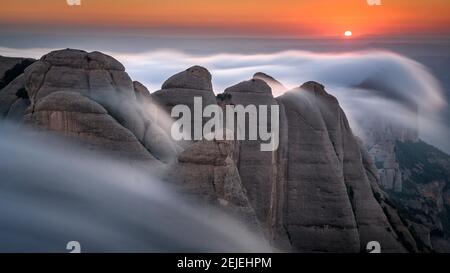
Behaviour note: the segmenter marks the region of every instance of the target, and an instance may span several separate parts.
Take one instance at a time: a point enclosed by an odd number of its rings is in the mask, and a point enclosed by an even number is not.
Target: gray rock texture
[[[188,106],[192,114],[194,113],[194,97],[198,97],[202,98],[203,110],[207,105],[216,104],[216,98],[212,88],[211,75],[205,68],[198,66],[194,66],[167,79],[162,86],[162,89],[151,94],[152,97],[160,107],[162,109],[166,112],[166,115],[170,116],[173,106],[178,105],[184,105]],[[191,133],[192,137],[194,134],[194,122],[192,118]],[[159,120],[158,123],[164,123],[164,121]],[[207,119],[203,119],[203,124],[205,123]]]
[[[259,79],[267,83],[271,88],[274,95],[280,95],[286,91],[288,90],[283,84],[271,76],[266,74],[262,72],[258,72],[254,74],[253,79]]]
[[[242,183],[239,172],[235,164],[235,160],[233,156],[237,143],[232,141],[200,141],[193,144],[185,150],[179,155],[178,160],[168,171],[167,180],[176,185],[178,190],[186,196],[195,198],[206,204],[217,208],[242,221],[249,228],[256,232],[261,232],[261,227],[254,210],[247,197],[247,193]]]
[[[26,68],[23,74],[14,79],[11,83],[2,90],[0,95],[1,107],[1,114],[5,117],[23,121],[36,129],[55,132],[87,145],[91,149],[96,149],[122,157],[138,160],[147,160],[157,162],[158,154],[152,154],[149,148],[157,145],[151,143],[153,139],[146,142],[145,134],[150,135],[148,131],[150,121],[140,112],[140,106],[137,102],[133,83],[121,64],[111,57],[98,52],[89,53],[79,50],[67,49],[52,52],[46,55]],[[154,125],[156,133],[158,128]]]
[[[193,97],[196,96],[202,97],[204,105],[215,104],[216,102],[215,96],[213,90],[212,90],[211,75],[205,68],[198,66],[194,66],[169,78],[162,86],[161,90],[152,93],[152,97],[161,103],[169,113],[173,105],[184,104],[190,106],[193,111]]]
[[[408,227],[416,242],[414,248],[421,252],[450,252],[450,227],[449,223],[450,215],[450,208],[446,200],[449,190],[450,181],[448,171],[450,167],[449,156],[419,139],[418,128],[419,115],[417,106],[413,102],[403,101],[398,101],[403,108],[408,110],[408,116],[410,120],[415,122],[404,123],[386,116],[381,113],[353,117],[360,123],[358,135],[362,137],[371,157],[373,158],[379,178],[379,187],[383,190],[391,205],[396,207],[403,221]],[[379,83],[367,81],[358,87],[382,91],[389,94],[390,88]]]
[[[327,93],[322,85],[314,82],[306,82],[302,87],[288,92],[278,98],[279,102],[285,106],[288,128],[288,144],[285,216],[284,223],[294,246],[298,251],[339,252],[354,252],[365,249],[366,244],[370,241],[379,241],[386,252],[401,252],[406,251],[375,197],[363,163],[361,147],[353,135],[346,118],[336,99]]]
[[[354,136],[346,117],[337,100],[325,90],[324,86],[315,82],[308,82],[290,91],[272,77],[262,73],[255,74],[254,78],[232,86],[216,97],[213,91],[210,74],[204,67],[194,66],[169,78],[162,86],[161,90],[151,93],[141,83],[132,81],[122,64],[113,58],[98,52],[89,52],[68,49],[51,52],[7,80],[0,92],[0,117],[27,125],[39,132],[51,132],[83,144],[91,150],[105,152],[127,161],[136,162],[163,170],[165,180],[185,196],[228,213],[259,233],[262,239],[270,241],[276,249],[284,251],[313,252],[364,252],[368,241],[379,241],[383,252],[413,252],[427,250],[447,248],[445,236],[437,236],[432,232],[445,231],[444,223],[435,219],[437,215],[418,214],[417,219],[404,219],[405,214],[399,213],[397,205],[383,189],[383,185],[390,184],[395,188],[396,172],[383,175],[376,167],[382,156],[384,165],[401,172],[401,179],[424,174],[416,168],[401,169],[405,156],[383,146],[373,162],[374,149],[369,153],[362,142]],[[169,116],[173,106],[180,104],[186,105],[193,111],[194,96],[201,96],[204,107],[213,103],[223,107],[229,105],[279,106],[280,145],[276,151],[263,152],[260,148],[261,139],[237,141],[221,140],[175,143],[167,131],[173,121]],[[432,197],[440,213],[447,212],[446,208],[450,203],[450,196],[445,178],[438,176],[436,181],[413,188],[417,196]],[[407,198],[408,209],[421,211],[435,209],[429,203]],[[448,169],[448,158],[435,152],[432,163]],[[9,60],[0,66],[0,76],[16,65]],[[286,93],[274,99],[274,90]],[[388,159],[393,152],[397,161]],[[424,167],[429,163],[420,161]]]
[[[261,151],[261,143],[265,143],[261,139],[253,140],[244,140],[240,141],[240,148],[238,152],[237,163],[242,182],[246,189],[250,201],[256,212],[257,217],[265,229],[266,235],[273,240],[278,241],[284,241],[286,235],[282,227],[281,206],[283,200],[284,172],[286,162],[282,156],[286,149],[286,143],[282,142],[277,150],[271,152]],[[223,93],[229,95],[228,104],[248,106],[248,105],[267,106],[268,112],[268,129],[272,126],[270,119],[272,114],[270,109],[271,105],[275,105],[279,106],[277,101],[273,97],[271,89],[267,83],[259,79],[251,79],[228,88]],[[245,124],[246,132],[249,130],[249,120],[247,119]]]

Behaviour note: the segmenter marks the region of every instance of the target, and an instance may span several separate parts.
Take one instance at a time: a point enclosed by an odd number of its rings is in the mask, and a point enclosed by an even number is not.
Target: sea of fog
[[[130,76],[146,85],[151,92],[157,90],[168,77],[193,65],[203,65],[212,72],[214,91],[219,94],[227,87],[251,78],[255,72],[264,72],[276,78],[289,88],[296,87],[307,81],[313,80],[324,84],[328,92],[336,96],[349,117],[353,129],[356,133],[365,116],[380,115],[405,127],[418,125],[420,138],[450,153],[449,113],[446,75],[448,71],[448,44],[404,41],[387,42],[367,41],[352,44],[339,40],[251,39],[205,39],[195,39],[70,35],[21,35],[0,31],[0,55],[38,58],[52,50],[71,47],[91,51],[101,51],[114,57],[124,64]],[[272,251],[267,245],[235,221],[213,210],[184,202],[155,176],[126,164],[76,150],[68,150],[64,141],[29,137],[26,132],[2,125],[0,129],[0,225],[0,251],[40,251],[65,252],[68,241],[79,241],[84,251]],[[439,72],[424,65],[427,59],[444,70]],[[374,85],[372,89],[357,87],[368,80]],[[417,105],[419,117],[411,110],[410,105]],[[281,90],[275,96],[283,95]]]
[[[209,69],[213,76],[213,86],[216,93],[222,92],[225,88],[251,78],[255,72],[264,72],[274,77],[289,88],[296,87],[307,81],[313,80],[324,84],[328,92],[336,96],[349,117],[352,127],[358,132],[359,122],[364,121],[364,115],[381,114],[386,118],[400,123],[402,127],[418,127],[420,138],[450,153],[449,135],[450,111],[448,105],[450,81],[446,72],[450,69],[449,44],[447,40],[402,39],[390,40],[364,39],[352,41],[337,39],[318,40],[243,38],[194,38],[152,37],[121,34],[90,35],[72,34],[58,35],[42,34],[38,35],[0,31],[0,55],[38,58],[52,50],[70,47],[92,51],[97,50],[111,55],[123,63],[132,78],[145,84],[151,92],[158,90],[168,77],[193,65],[201,65]],[[373,91],[356,87],[367,80],[378,86]],[[417,105],[419,116],[411,111],[411,104]],[[282,94],[275,92],[275,97]]]
[[[266,252],[274,251],[262,238],[235,220],[215,209],[197,205],[179,195],[158,177],[157,170],[151,169],[151,165],[140,168],[126,161],[116,161],[108,157],[86,150],[53,135],[39,134],[16,127],[10,124],[0,123],[0,252],[68,252],[72,250],[70,242],[77,242],[81,252]]]

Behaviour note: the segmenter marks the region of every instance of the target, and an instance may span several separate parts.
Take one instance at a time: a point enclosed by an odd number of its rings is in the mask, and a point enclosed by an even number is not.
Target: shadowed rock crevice
[[[0,56],[0,90],[6,86],[16,78],[23,73],[25,69],[35,61],[34,59],[15,58],[7,57]]]
[[[278,240],[283,241],[287,240],[282,227],[282,219],[281,215],[283,198],[284,168],[284,163],[280,153],[285,150],[285,146],[273,152],[262,152],[260,148],[263,140],[242,140],[240,144],[238,163],[239,172],[243,183],[248,193],[249,199],[256,212],[257,217],[265,229],[266,236],[274,240]],[[274,99],[270,86],[260,79],[252,79],[227,88],[222,95],[230,97],[228,104],[241,105],[245,107],[249,105],[267,106],[268,112],[268,117],[271,117],[271,106],[279,103]],[[246,135],[248,133],[250,124],[247,118],[245,126]],[[268,118],[268,129],[271,130],[270,118]],[[279,143],[282,146],[286,143]]]
[[[23,73],[26,68],[35,61],[32,59],[16,58],[4,57],[0,56],[0,117],[2,117],[15,122],[20,122],[21,118],[28,107],[30,103],[29,99],[23,91],[24,89],[24,82]]]

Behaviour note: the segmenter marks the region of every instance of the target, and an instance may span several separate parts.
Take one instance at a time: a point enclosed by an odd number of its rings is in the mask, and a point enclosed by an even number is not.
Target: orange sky
[[[7,25],[21,24],[38,25],[73,25],[81,27],[92,26],[126,27],[180,29],[188,28],[200,30],[217,31],[225,30],[229,32],[264,34],[268,36],[280,34],[287,34],[295,36],[309,35],[318,36],[340,35],[346,30],[352,30],[355,35],[382,35],[394,33],[398,34],[447,32],[450,28],[450,0],[382,0],[382,6],[369,6],[365,0],[202,0],[82,0],[81,7],[71,7],[66,4],[66,0],[17,0],[11,1],[1,0],[0,12],[1,10],[0,24]]]

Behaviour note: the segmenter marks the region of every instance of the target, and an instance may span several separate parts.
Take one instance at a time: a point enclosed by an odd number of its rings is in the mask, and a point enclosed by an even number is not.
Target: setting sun
[[[345,31],[344,36],[347,37],[351,37],[352,36],[352,32],[350,31]]]

